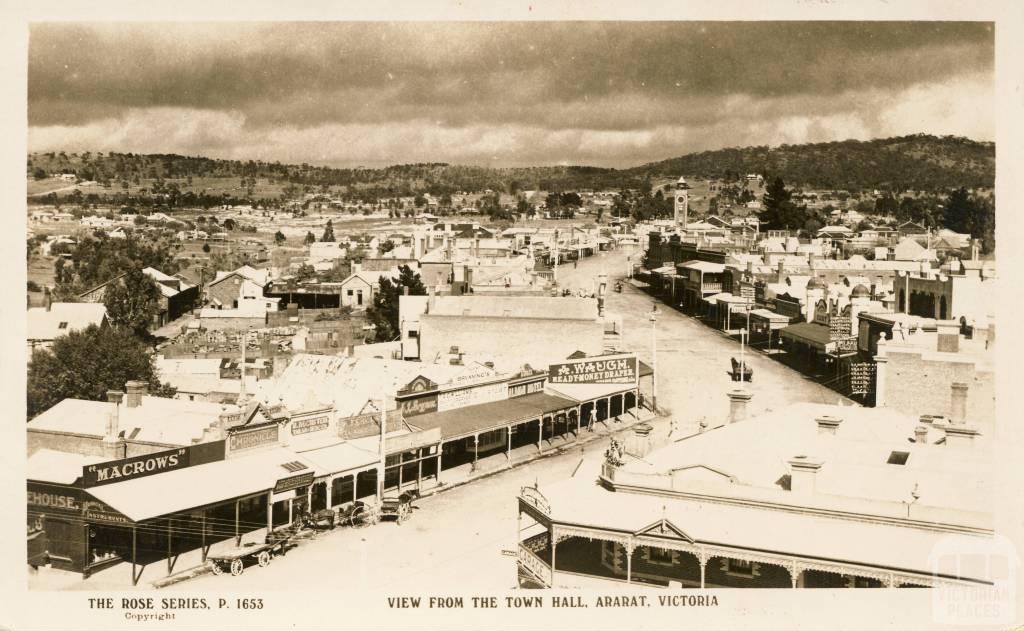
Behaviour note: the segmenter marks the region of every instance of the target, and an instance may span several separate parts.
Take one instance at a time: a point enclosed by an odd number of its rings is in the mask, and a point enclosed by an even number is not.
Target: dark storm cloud
[[[31,30],[29,62],[29,118],[32,128],[84,128],[102,121],[178,109],[230,115],[249,134],[285,127],[302,130],[334,126],[365,126],[381,129],[405,124],[460,130],[477,127],[640,132],[660,126],[687,127],[696,138],[721,127],[721,115],[781,120],[787,116],[834,116],[857,110],[866,122],[879,116],[868,109],[917,86],[946,84],[961,77],[992,77],[994,48],[992,26],[984,23],[548,23],[135,24],[38,24]],[[743,144],[739,137],[723,144]]]

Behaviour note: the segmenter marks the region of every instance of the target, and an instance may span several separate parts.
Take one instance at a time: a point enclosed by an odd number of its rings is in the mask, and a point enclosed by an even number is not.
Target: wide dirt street
[[[277,558],[266,568],[252,567],[239,577],[205,575],[173,586],[170,590],[229,589],[238,591],[313,588],[386,590],[391,595],[405,590],[422,596],[468,589],[501,590],[516,586],[515,559],[502,555],[502,550],[515,548],[515,497],[521,486],[558,481],[572,475],[596,478],[605,444],[596,442],[584,450],[574,449],[420,500],[412,518],[400,526],[390,522],[358,530],[340,528]],[[658,321],[658,407],[667,407],[678,420],[680,433],[692,432],[703,416],[711,426],[722,422],[729,408],[725,392],[735,386],[726,373],[730,357],[739,354],[738,344],[660,303]],[[750,409],[754,413],[802,400],[835,403],[840,396],[767,358],[757,354],[748,360],[754,371]],[[622,294],[610,292],[608,310],[622,315],[625,328],[624,347],[636,351],[644,361],[651,361],[651,298],[628,284]],[[620,250],[585,259],[574,268],[571,263],[559,267],[559,281],[563,286],[588,287],[602,268],[609,274],[611,284],[625,273],[627,252]]]

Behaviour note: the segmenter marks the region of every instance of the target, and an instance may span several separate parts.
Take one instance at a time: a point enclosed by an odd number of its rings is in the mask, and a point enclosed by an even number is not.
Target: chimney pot
[[[833,435],[837,433],[837,430],[843,419],[833,416],[825,415],[815,419],[818,429],[818,434],[829,434]]]
[[[116,390],[108,390],[106,393],[107,401],[111,403],[118,404],[122,402],[124,396],[123,392]]]

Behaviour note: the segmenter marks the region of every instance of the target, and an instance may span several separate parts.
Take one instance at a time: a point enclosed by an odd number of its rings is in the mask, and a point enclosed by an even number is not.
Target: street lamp
[[[649,318],[652,324],[652,367],[653,371],[652,380],[652,411],[656,411],[657,381],[657,349],[656,326],[658,312],[657,303],[653,303]]]

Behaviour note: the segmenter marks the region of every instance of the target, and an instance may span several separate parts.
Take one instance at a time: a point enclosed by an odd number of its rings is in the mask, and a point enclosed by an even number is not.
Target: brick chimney
[[[803,455],[793,456],[789,461],[791,481],[790,482],[790,491],[802,495],[810,495],[814,493],[817,473],[823,464],[822,461]]]
[[[949,352],[954,353],[958,352],[959,342],[960,327],[958,322],[954,320],[941,320],[936,322],[937,328],[937,352]]]
[[[728,422],[733,423],[745,420],[747,416],[747,405],[752,397],[752,394],[742,390],[734,390],[727,393],[730,401],[730,406]]]
[[[654,430],[652,426],[646,423],[641,423],[636,425],[632,429],[632,433],[625,441],[625,452],[630,455],[641,459],[645,457],[652,449],[650,433]]]
[[[960,382],[953,382],[951,386],[950,422],[954,425],[964,425],[966,418],[968,384]]]
[[[928,433],[929,431],[927,426],[921,425],[917,425],[914,430],[914,440],[915,444],[922,445],[927,445],[927,440]]]
[[[127,408],[135,408],[140,406],[142,402],[142,397],[148,394],[148,384],[143,381],[128,381],[126,384],[126,404]]]
[[[784,261],[779,260],[777,264],[776,278],[776,282],[779,283],[783,282],[785,273],[784,265]]]
[[[815,419],[818,430],[818,434],[824,434],[835,435],[839,426],[844,421],[841,418],[828,415],[823,415]]]
[[[124,393],[114,390],[109,390],[106,394],[108,402],[111,404],[107,412],[105,433],[101,444],[103,456],[112,460],[123,458],[125,451],[125,444],[123,439],[119,435],[119,408],[121,404]]]
[[[49,287],[45,285],[44,290],[44,307],[47,312],[51,311],[52,303],[52,296]]]

